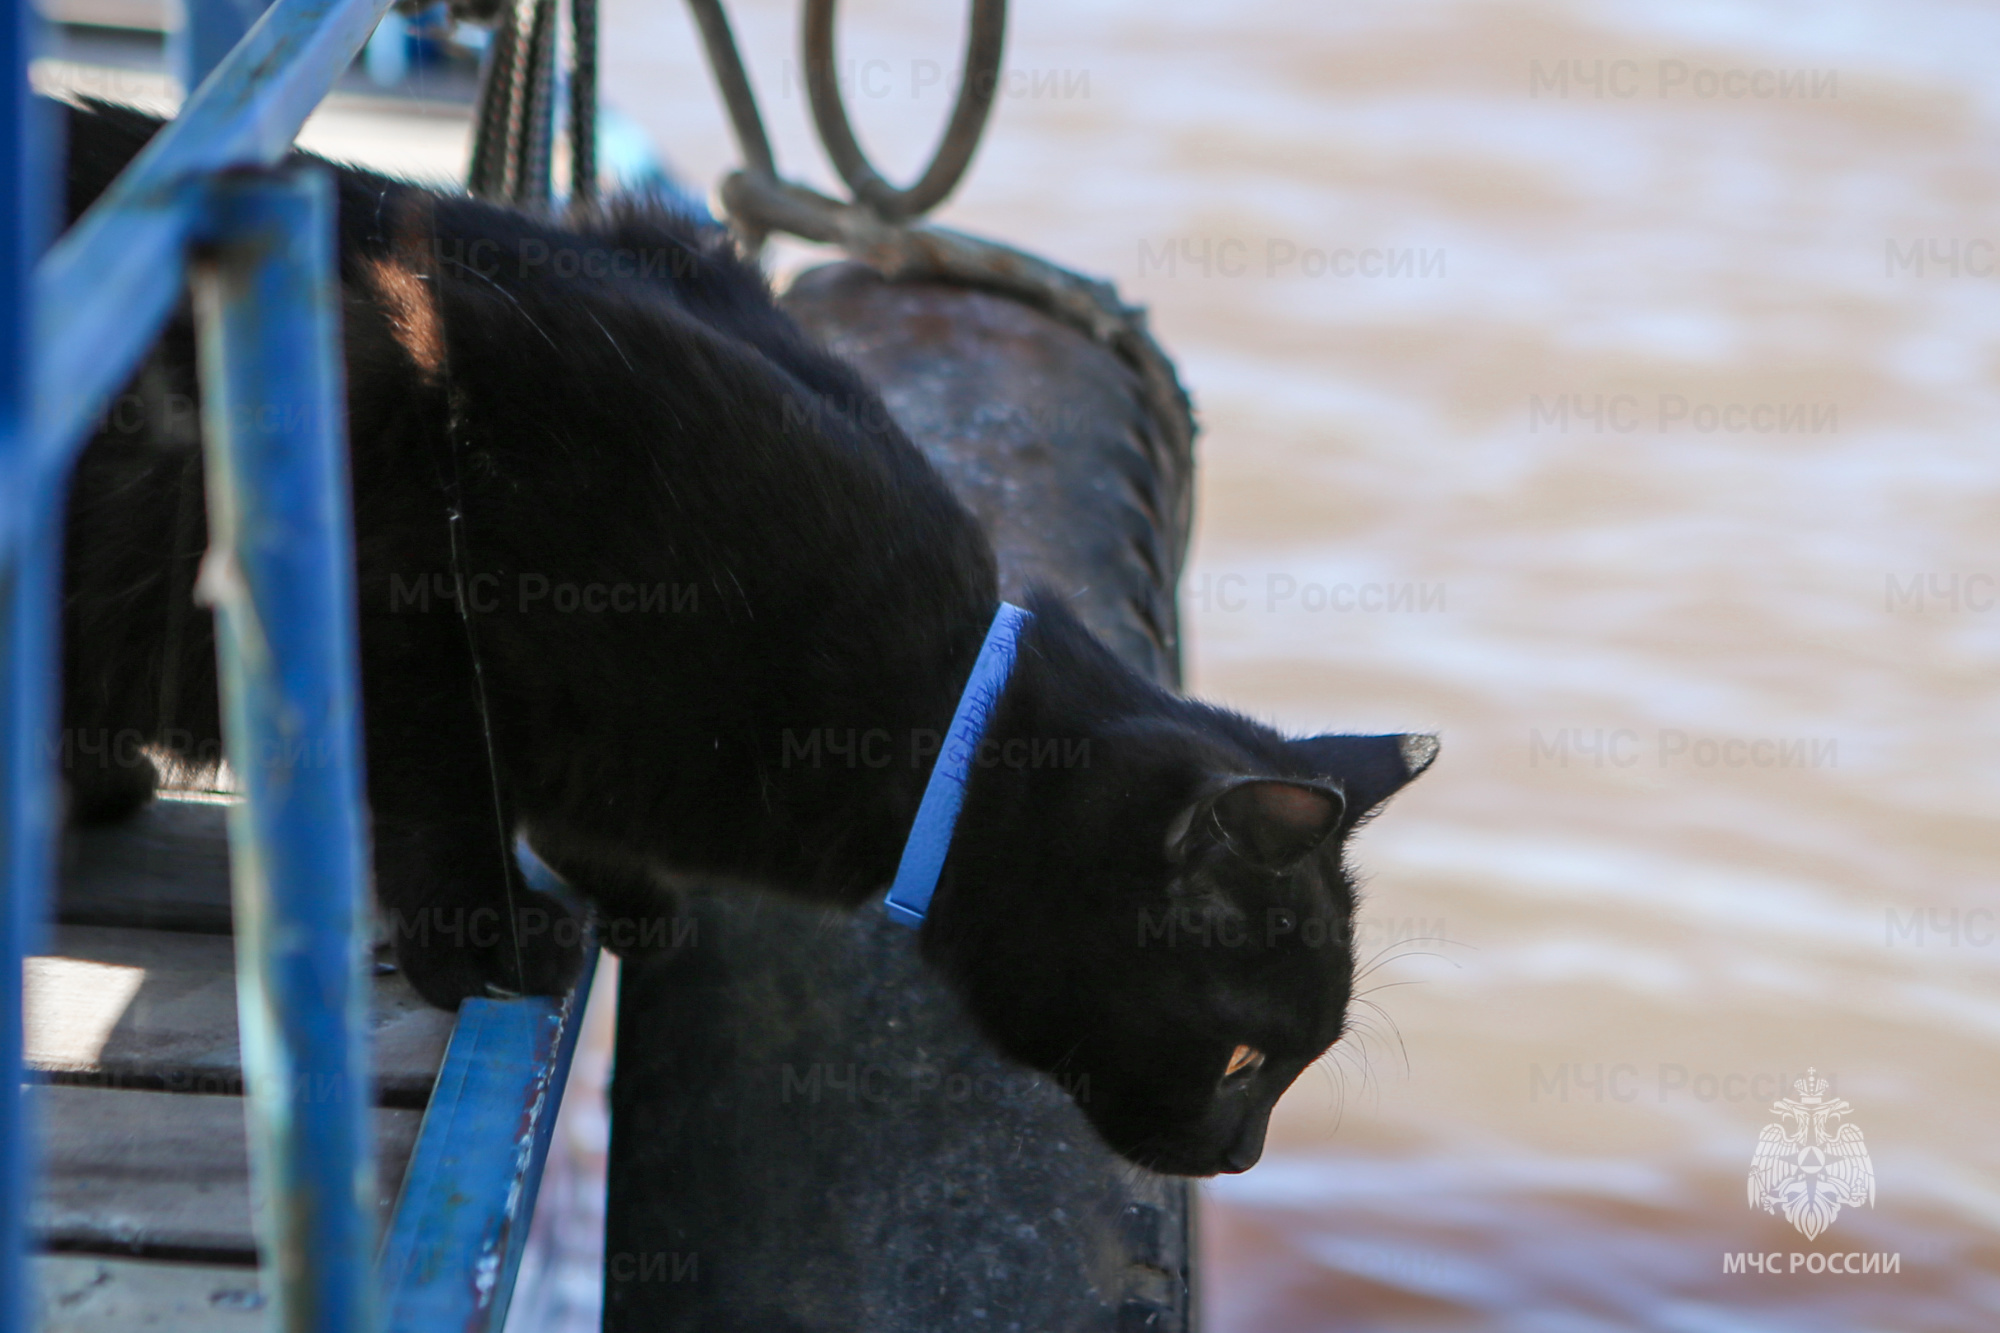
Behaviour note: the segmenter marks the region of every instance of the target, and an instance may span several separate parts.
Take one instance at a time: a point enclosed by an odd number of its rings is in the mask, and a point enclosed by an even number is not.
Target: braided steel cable
[[[598,168],[596,156],[598,21],[597,0],[570,0],[572,41],[571,54],[569,122],[570,160],[570,196],[572,200],[586,202],[596,197]]]
[[[534,0],[527,46],[522,65],[521,98],[513,127],[515,138],[515,160],[511,181],[513,202],[520,206],[545,207],[551,199],[555,106],[555,78],[560,29],[559,0]]]
[[[511,198],[512,126],[519,82],[520,12],[534,0],[517,0],[504,8],[493,31],[484,62],[476,106],[474,132],[468,175],[468,190],[477,196],[499,199]]]
[[[467,184],[472,193],[526,207],[547,208],[552,196],[557,88],[557,61],[561,38],[561,0],[514,0],[500,13],[482,73]],[[596,172],[597,0],[570,0],[571,56],[569,115],[572,197],[582,200],[594,197]]]

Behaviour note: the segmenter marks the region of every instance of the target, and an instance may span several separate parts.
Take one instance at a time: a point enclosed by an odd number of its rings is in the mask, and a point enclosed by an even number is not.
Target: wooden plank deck
[[[226,936],[93,926],[58,926],[50,952],[28,963],[29,1031],[27,1064],[57,1082],[170,1092],[240,1094],[241,1082],[232,938]],[[398,973],[376,977],[373,1026],[378,1103],[421,1110],[425,1104],[452,1031],[453,1016],[426,1004]]]
[[[55,915],[61,924],[136,927],[228,935],[232,917],[226,834],[227,803],[219,799],[161,799],[121,824],[65,833],[65,865]]]
[[[180,1333],[264,1333],[269,1319],[258,1273],[250,1268],[129,1260],[67,1254],[39,1256],[34,1268],[38,1286],[35,1314],[40,1333],[127,1333],[131,1330],[170,1329]]]
[[[27,1055],[42,1134],[42,1178],[30,1224],[43,1253],[38,1261],[40,1326],[47,1332],[134,1328],[193,1330],[250,1328],[266,1319],[255,1267],[230,917],[224,804],[167,798],[120,826],[70,833],[61,888],[46,952],[27,961]],[[431,1092],[453,1033],[454,1016],[425,1006],[399,974],[385,966],[374,979],[373,1013],[379,1206],[386,1235]]]
[[[257,1255],[252,1228],[243,1103],[236,1097],[56,1085],[37,1089],[43,1149],[42,1180],[31,1223],[39,1241],[50,1249],[255,1265]],[[380,1108],[376,1113],[378,1197],[384,1223],[393,1207],[422,1117],[419,1111]]]

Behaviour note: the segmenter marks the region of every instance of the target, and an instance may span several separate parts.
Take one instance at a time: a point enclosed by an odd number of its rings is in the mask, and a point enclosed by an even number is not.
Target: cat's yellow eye
[[[1239,1044],[1235,1049],[1225,1071],[1225,1078],[1232,1077],[1245,1072],[1253,1072],[1263,1064],[1265,1057],[1262,1052],[1248,1045]]]

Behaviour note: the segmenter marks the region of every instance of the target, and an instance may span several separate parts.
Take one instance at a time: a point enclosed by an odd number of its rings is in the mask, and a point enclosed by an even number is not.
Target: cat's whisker
[[[1372,1088],[1378,1102],[1381,1095],[1381,1085],[1374,1072],[1374,1067],[1370,1057],[1369,1042],[1371,1038],[1380,1038],[1372,1023],[1364,1023],[1357,1026],[1356,1040],[1350,1048],[1351,1056],[1357,1063],[1364,1093]]]
[[[1412,1071],[1406,1044],[1400,1032],[1400,1028],[1392,1016],[1380,1005],[1363,997],[1357,997],[1355,1002],[1366,1005],[1385,1021],[1393,1034],[1404,1064],[1407,1077]]]
[[[1367,1085],[1368,1071],[1365,1050],[1366,1033],[1360,1025],[1352,1025],[1348,1032],[1315,1062],[1327,1077],[1333,1080],[1337,1093],[1336,1131],[1344,1116],[1346,1102],[1347,1082],[1342,1062],[1351,1058],[1359,1062],[1354,1067],[1365,1089]]]
[[[1351,1065],[1359,1083],[1359,1091],[1365,1095],[1372,1087],[1379,1103],[1380,1089],[1374,1078],[1366,1043],[1367,1032],[1357,1034],[1357,1041],[1349,1045],[1339,1058],[1344,1059]]]
[[[1408,1077],[1411,1069],[1406,1043],[1394,1018],[1379,1004],[1358,995],[1354,1001],[1365,1006],[1373,1013],[1351,1016],[1347,1034],[1315,1062],[1328,1071],[1336,1070],[1343,1059],[1353,1058],[1365,1091],[1372,1085],[1377,1099],[1381,1094],[1381,1085],[1375,1078],[1373,1066],[1368,1059],[1370,1039],[1393,1038]],[[1387,1037],[1376,1025],[1377,1018],[1388,1027]]]
[[[1353,977],[1350,984],[1364,980],[1373,975],[1389,964],[1401,961],[1408,958],[1423,957],[1439,957],[1441,956],[1422,951],[1396,955],[1380,963],[1363,970]]]
[[[1338,1042],[1314,1062],[1328,1082],[1335,1096],[1335,1120],[1333,1128],[1336,1133],[1344,1120],[1348,1097],[1347,1071],[1341,1062],[1353,1052],[1351,1043],[1346,1049]],[[1365,1081],[1365,1059],[1358,1069]]]
[[[1313,1062],[1327,1082],[1329,1088],[1333,1095],[1335,1118],[1330,1131],[1337,1134],[1344,1119],[1345,1101],[1345,1088],[1323,1056],[1322,1058]]]
[[[1432,950],[1412,950],[1385,958],[1381,956],[1392,949],[1401,948],[1406,945],[1433,941],[1465,947],[1475,947],[1440,937],[1412,937],[1386,946],[1375,954],[1354,974],[1354,980],[1359,980],[1378,969],[1403,958],[1414,957],[1434,957],[1458,967],[1463,965],[1445,954]]]
[[[1351,996],[1351,1000],[1358,1000],[1368,995],[1385,990],[1406,986],[1427,984],[1427,979],[1408,979],[1399,981],[1379,983]]]
[[[1360,968],[1364,972],[1378,965],[1384,954],[1411,944],[1426,943],[1450,943],[1440,937],[1426,937],[1405,937],[1394,940],[1378,948]]]
[[[1384,1035],[1378,1026],[1378,1022],[1388,1024],[1391,1033],[1400,1040],[1400,1034],[1392,1018],[1378,1005],[1365,999],[1358,999],[1357,1003],[1367,1006],[1373,1014],[1351,1016],[1351,1029],[1355,1037],[1354,1046],[1365,1053],[1370,1038],[1380,1038]]]
[[[1475,949],[1479,947],[1444,935],[1427,935],[1400,936],[1387,942],[1378,953],[1411,944],[1422,944]]]

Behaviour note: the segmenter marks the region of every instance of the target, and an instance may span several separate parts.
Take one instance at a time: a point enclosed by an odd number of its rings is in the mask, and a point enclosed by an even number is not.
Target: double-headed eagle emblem
[[[1810,1241],[1837,1219],[1841,1208],[1874,1204],[1874,1174],[1861,1132],[1855,1124],[1833,1124],[1850,1113],[1851,1107],[1844,1099],[1823,1100],[1831,1085],[1812,1069],[1793,1085],[1798,1098],[1779,1099],[1771,1109],[1783,1122],[1767,1124],[1760,1133],[1748,1177],[1749,1204],[1774,1214],[1779,1210]]]

